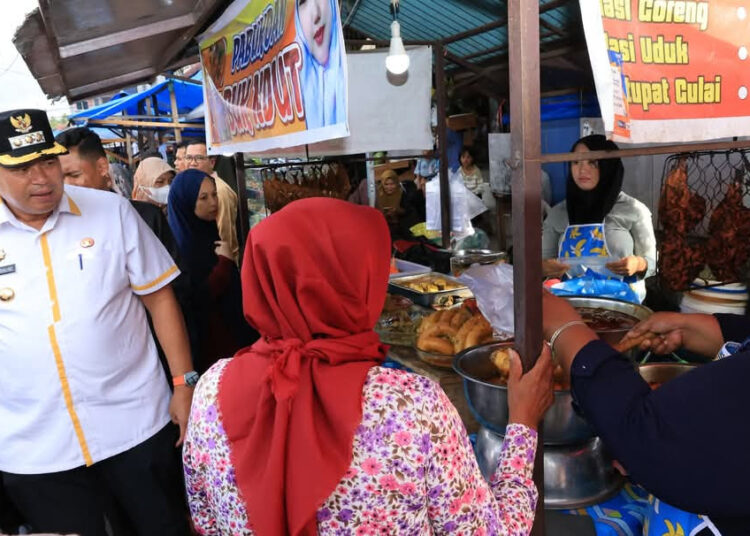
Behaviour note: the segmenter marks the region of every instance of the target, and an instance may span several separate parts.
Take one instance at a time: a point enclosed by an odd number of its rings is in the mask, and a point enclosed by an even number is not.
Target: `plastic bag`
[[[466,284],[475,296],[479,309],[489,322],[495,331],[510,334],[514,334],[514,302],[513,279],[513,265],[500,263],[499,264],[487,265],[474,264],[460,275],[458,279]]]
[[[459,173],[452,173],[449,178],[449,182],[451,202],[451,231],[460,238],[471,235],[474,231],[471,220],[488,209],[481,199],[466,188]],[[426,194],[426,219],[427,229],[434,230],[442,230],[439,177],[437,177],[427,183],[425,188]]]
[[[554,294],[560,296],[593,296],[607,298],[612,298],[639,304],[640,301],[636,293],[629,284],[621,280],[611,279],[606,278],[591,270],[587,270],[584,276],[558,283],[548,288]]]

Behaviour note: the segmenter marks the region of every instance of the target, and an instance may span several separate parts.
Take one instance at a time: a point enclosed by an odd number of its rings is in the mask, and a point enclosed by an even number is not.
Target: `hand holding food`
[[[527,373],[523,375],[520,357],[513,349],[509,350],[510,360],[510,366],[508,380],[508,391],[509,423],[519,423],[535,430],[547,410],[552,404],[554,400],[553,389],[553,366],[549,347],[545,344],[535,366]]]

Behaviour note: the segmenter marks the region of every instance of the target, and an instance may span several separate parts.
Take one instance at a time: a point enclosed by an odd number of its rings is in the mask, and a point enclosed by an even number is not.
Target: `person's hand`
[[[510,349],[510,370],[507,384],[508,389],[509,422],[521,424],[535,430],[547,410],[552,404],[554,399],[553,390],[553,368],[549,346],[544,344],[542,351],[534,367],[527,373],[523,374],[520,356],[514,350]]]
[[[552,277],[556,278],[560,277],[565,274],[570,267],[569,265],[561,262],[553,258],[548,259],[544,259],[542,262],[542,272],[545,277]]]
[[[215,242],[216,247],[215,252],[217,256],[223,256],[231,260],[232,258],[232,253],[227,241],[220,240]]]
[[[641,257],[633,255],[622,258],[618,261],[617,261],[606,264],[606,267],[615,274],[623,276],[631,276],[637,273],[644,272],[647,270],[647,261]]]
[[[179,447],[183,444],[190,412],[194,388],[186,385],[183,385],[174,387],[174,392],[169,405],[169,414],[173,423],[178,425],[180,431],[179,438],[175,446]]]
[[[670,354],[683,346],[683,317],[680,313],[658,312],[633,327],[623,338],[619,344],[623,345],[633,340],[643,339],[639,346],[643,350],[650,350],[657,355]]]

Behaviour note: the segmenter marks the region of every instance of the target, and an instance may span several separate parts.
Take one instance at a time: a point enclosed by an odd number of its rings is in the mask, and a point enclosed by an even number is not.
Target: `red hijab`
[[[261,339],[252,346],[239,351],[223,373],[218,398],[240,494],[246,506],[251,527],[260,536],[317,534],[316,512],[333,491],[351,463],[353,437],[362,417],[362,389],[369,369],[383,361],[387,347],[381,345],[373,328],[384,304],[389,273],[390,239],[386,222],[378,210],[328,198],[314,198],[295,201],[257,225],[249,235],[242,268],[243,305],[247,320],[261,333]]]

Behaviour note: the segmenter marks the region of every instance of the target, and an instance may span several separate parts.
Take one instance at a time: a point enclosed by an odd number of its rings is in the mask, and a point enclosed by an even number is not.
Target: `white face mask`
[[[170,188],[169,184],[158,188],[150,187],[142,187],[148,197],[154,202],[161,205],[167,205],[168,201],[168,196]]]

